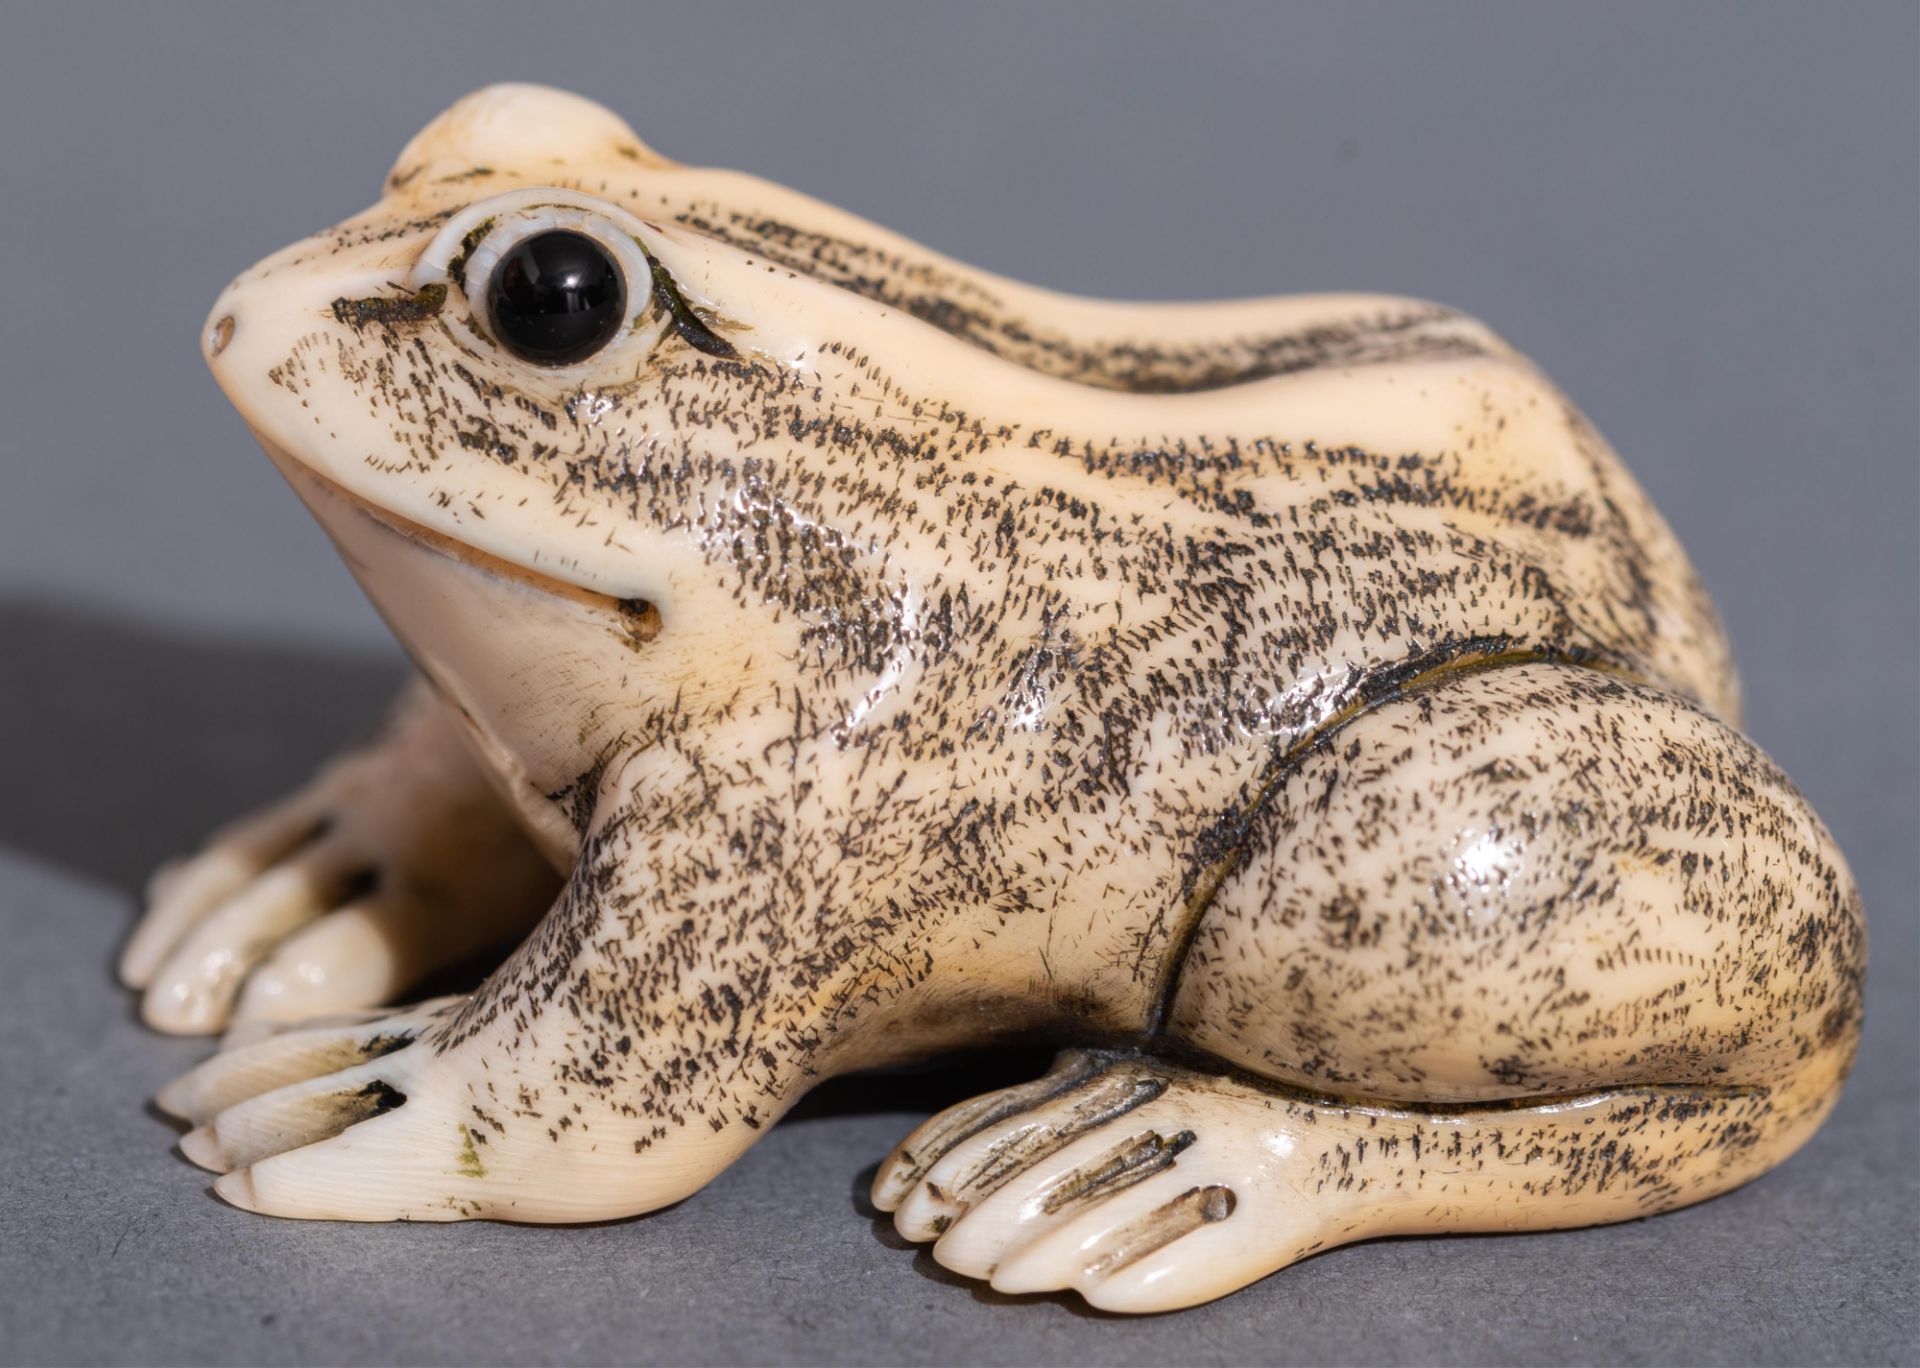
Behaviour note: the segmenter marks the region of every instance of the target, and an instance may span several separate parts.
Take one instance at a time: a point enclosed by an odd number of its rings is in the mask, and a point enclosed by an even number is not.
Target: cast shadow
[[[195,848],[208,831],[301,782],[325,757],[373,731],[405,673],[399,658],[287,643],[264,643],[162,630],[88,606],[24,598],[0,598],[0,635],[6,663],[0,741],[0,845],[136,896],[157,863]]]

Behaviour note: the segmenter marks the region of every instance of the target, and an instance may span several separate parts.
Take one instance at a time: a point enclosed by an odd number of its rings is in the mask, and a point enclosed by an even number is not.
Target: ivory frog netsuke
[[[1327,1246],[1388,1233],[1531,1229],[1635,1218],[1722,1192],[1784,1160],[1832,1107],[1858,1040],[1864,945],[1856,890],[1828,833],[1779,771],[1742,736],[1728,648],[1682,550],[1611,451],[1557,390],[1483,325],[1434,304],[1355,294],[1174,306],[1076,300],[973,271],[842,212],[751,177],[672,164],[599,106],[550,90],[508,85],[464,99],[405,148],[374,208],[265,260],[218,297],[202,339],[214,375],[419,665],[385,735],[160,875],[122,966],[157,1028],[231,1032],[226,1048],[160,1095],[229,1203],[274,1215],[365,1220],[597,1221],[675,1203],[713,1179],[820,1079],[963,1046],[1049,1036],[1068,1048],[1045,1078],[955,1106],[910,1135],[880,1168],[873,1200],[945,1265],[1010,1292],[1073,1288],[1102,1308],[1148,1312],[1208,1300]],[[491,946],[504,958],[472,994],[375,1011]]]

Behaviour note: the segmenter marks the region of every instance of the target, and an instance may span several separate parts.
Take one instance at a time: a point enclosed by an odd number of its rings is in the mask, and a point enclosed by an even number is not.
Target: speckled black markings
[[[1247,1201],[1229,1184],[1207,1181],[1209,1162],[1223,1158],[1243,1173],[1259,1167],[1262,1134],[1285,1133],[1296,1148],[1280,1187],[1273,1175],[1252,1180],[1261,1234],[1246,1249],[1266,1248],[1246,1277],[1354,1238],[1430,1229],[1538,1229],[1564,1223],[1567,1204],[1578,1203],[1585,1220],[1626,1220],[1701,1199],[1749,1179],[1778,1159],[1765,1148],[1809,1133],[1831,1103],[1831,1074],[1777,1088],[1710,1085],[1636,1088],[1413,1107],[1387,1100],[1325,1095],[1197,1059],[1193,1065],[1108,1051],[1050,1102],[1101,1086],[1111,1070],[1162,1075],[1206,1121],[1197,1132],[1123,1140],[1100,1159],[1027,1194],[1047,1219],[1076,1215],[1151,1176],[1195,1157],[1196,1185],[1119,1227],[1082,1256],[1085,1275],[1097,1282],[1201,1227],[1231,1218]],[[918,1149],[907,1179],[953,1209],[933,1223],[937,1234],[966,1219],[981,1197],[961,1189],[938,1189],[923,1176],[967,1137],[935,1130]],[[1037,1104],[1017,1107],[992,1123],[1011,1138],[1045,1125]],[[979,1104],[1014,1098],[1013,1089]]]
[[[573,1043],[553,1072],[496,1099],[505,1123],[559,1137],[600,1111],[643,1122],[639,1152],[679,1131],[762,1127],[823,1073],[886,1053],[862,1042],[1027,1032],[1164,1035],[1261,1077],[1329,1095],[1419,1099],[1450,1115],[1384,1117],[1377,1141],[1340,1139],[1314,1158],[1316,1188],[1419,1187],[1427,1156],[1494,1165],[1530,1194],[1624,1186],[1651,1210],[1706,1180],[1675,1158],[1651,1165],[1635,1136],[1684,1132],[1684,1156],[1738,1151],[1767,1128],[1799,1124],[1832,1099],[1793,1070],[1850,1054],[1858,1023],[1859,909],[1823,835],[1782,778],[1728,728],[1738,694],[1712,609],[1669,533],[1585,422],[1530,369],[1427,308],[1171,352],[1145,342],[1067,340],[1007,315],[984,282],[776,223],[689,209],[679,222],[811,277],[902,308],[1002,362],[1109,389],[1171,394],[1396,361],[1436,386],[1483,385],[1482,426],[1439,420],[1418,448],[1372,452],[1259,431],[1084,431],[1050,417],[911,392],[856,338],[827,342],[800,372],[733,344],[655,275],[656,302],[672,321],[637,374],[558,397],[537,392],[457,330],[414,331],[402,346],[379,312],[336,311],[347,329],[309,335],[274,371],[293,394],[324,364],[395,421],[375,467],[463,475],[448,453],[492,462],[491,484],[590,524],[696,540],[748,638],[785,662],[775,683],[708,679],[662,646],[677,628],[672,602],[635,633],[617,729],[581,722],[579,778],[553,794],[583,833],[579,858],[560,904],[433,1040],[441,1054],[481,1040],[511,1060],[557,1015]],[[1350,853],[1372,851],[1422,808],[1478,813],[1563,851],[1563,883],[1483,931],[1403,896],[1448,878],[1418,850],[1386,891],[1340,880]],[[1627,933],[1597,958],[1591,986],[1558,979],[1543,936],[1571,919],[1626,926],[1620,870],[1632,866],[1711,932],[1688,952]],[[1100,1256],[1128,1263],[1234,1210],[1226,1188],[1194,1188]],[[1544,719],[1552,741],[1419,789],[1410,756],[1447,757]],[[1084,1085],[1096,1067],[1087,1062],[967,1113],[936,1150]],[[1546,1112],[1500,1120],[1495,1098],[1560,1099],[1613,1086],[1603,1127],[1573,1133]],[[1156,1131],[1076,1179],[1091,1194],[1187,1147]],[[975,981],[968,958],[999,937],[1038,947],[1025,983]],[[1448,1004],[1446,984],[1499,961],[1511,1001]],[[1550,813],[1503,807],[1508,764],[1551,791]],[[1540,448],[1481,459],[1524,412]],[[1697,961],[1643,998],[1639,968],[1690,953]],[[1757,1008],[1737,1029],[1705,1009],[1733,995]],[[1421,1052],[1450,1042],[1472,1057],[1438,1064]],[[1286,1098],[1297,1117],[1347,1105]],[[1022,1150],[975,1184],[1033,1162]]]
[[[1242,756],[1224,808],[1163,809],[1142,824],[1198,855],[1182,883],[1216,861],[1219,824],[1250,808],[1272,763],[1319,724],[1418,660],[1496,640],[1574,656],[1646,661],[1660,650],[1640,603],[1656,578],[1619,569],[1650,556],[1603,491],[1482,489],[1468,482],[1458,456],[1324,451],[1267,437],[1189,437],[1145,445],[1057,433],[1042,443],[1019,422],[914,400],[915,426],[877,425],[844,409],[811,380],[756,363],[663,352],[643,386],[616,398],[627,424],[552,414],[422,346],[360,361],[342,338],[340,363],[380,403],[420,409],[423,422],[395,427],[397,453],[431,468],[441,433],[512,466],[528,451],[527,474],[560,501],[671,530],[698,516],[738,601],[805,624],[789,744],[760,758],[786,766],[824,736],[876,752],[868,774],[960,750],[989,755],[1008,788],[972,792],[948,812],[861,804],[862,845],[916,845],[933,855],[932,879],[884,919],[907,934],[939,908],[986,904],[1014,916],[1046,903],[1049,874],[1010,849],[1012,834],[1050,812],[1113,800],[1151,810],[1143,723],[1171,717],[1189,757]],[[904,651],[918,668],[917,709],[899,709],[891,726],[834,736],[851,691]],[[824,851],[789,803],[769,794],[753,806],[752,835],[715,829],[703,843],[719,850],[762,849],[788,866]],[[1052,461],[1104,479],[1163,486],[1182,501],[1165,520],[1108,516],[1100,503],[1049,482]],[[906,592],[864,548],[879,537],[943,549],[953,568],[920,587],[926,612],[909,624]],[[970,459],[1007,442],[1033,451],[1033,477],[1018,482],[969,469]],[[1600,523],[1621,552],[1562,568],[1536,546],[1595,537]],[[897,394],[880,364],[851,346],[826,349],[871,394]],[[697,773],[700,720],[662,715],[652,725]],[[1507,546],[1445,520],[1409,520],[1407,509],[1477,513],[1491,533],[1508,524],[1526,533]],[[1130,949],[1135,977],[1152,982],[1175,930],[1169,921]],[[779,896],[750,860],[735,868],[744,900]],[[622,429],[650,433],[656,454],[640,461],[606,435]],[[702,797],[667,806],[689,823],[715,820]],[[1684,589],[1666,616],[1684,625],[1692,609]],[[1153,614],[1125,614],[1127,600],[1167,602]],[[880,954],[869,931],[850,943]],[[1674,680],[1712,693],[1716,680]],[[1043,729],[1018,725],[1047,708]]]
[[[1599,1078],[1623,1084],[1773,1084],[1857,1029],[1864,950],[1857,898],[1810,811],[1775,767],[1716,718],[1661,691],[1585,671],[1530,664],[1449,681],[1378,710],[1280,784],[1240,879],[1214,903],[1184,967],[1174,1030],[1261,1073],[1335,1091],[1356,1088],[1386,1096],[1461,1100],[1567,1092]],[[1358,867],[1338,857],[1340,848],[1377,849],[1393,841],[1404,855]],[[1492,842],[1479,867],[1456,852],[1463,829]],[[1547,950],[1568,937],[1593,949],[1582,963]],[[1247,942],[1270,950],[1269,958],[1243,959]],[[1527,872],[1517,887],[1503,869]]]
[[[1440,306],[1410,304],[1390,312],[1293,331],[1224,338],[1201,346],[1171,347],[1132,337],[1097,343],[1065,334],[1012,312],[988,283],[933,262],[765,217],[709,204],[687,208],[675,216],[683,225],[778,264],[902,310],[956,338],[1017,364],[1079,383],[1135,393],[1194,393],[1322,368],[1484,354],[1479,342],[1434,326],[1460,322],[1460,314]]]
[[[1497,1112],[1475,1109],[1466,1112],[1477,1124],[1463,1127],[1456,1118],[1377,1117],[1356,1136],[1341,1136],[1313,1155],[1307,1191],[1317,1194],[1391,1191],[1407,1202],[1463,1200],[1463,1175],[1480,1175],[1498,1183],[1497,1192],[1520,1207],[1510,1223],[1516,1228],[1551,1224],[1551,1207],[1530,1208],[1528,1204],[1558,1197],[1601,1197],[1616,1205],[1615,1219],[1651,1214],[1728,1187],[1756,1172],[1748,1154],[1764,1131],[1783,1124],[1765,1089],[1649,1089],[1608,1093],[1592,1099],[1537,1100],[1503,1118]],[[1569,1125],[1543,1107],[1583,1102],[1597,1113],[1591,1120]],[[1334,1107],[1321,1108],[1330,1116],[1348,1119]]]

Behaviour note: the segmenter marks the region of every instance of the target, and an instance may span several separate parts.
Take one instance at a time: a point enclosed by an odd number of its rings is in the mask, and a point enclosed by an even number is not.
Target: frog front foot
[[[491,1142],[494,1138],[470,1092],[485,1070],[468,1070],[472,1052],[439,1053],[433,1032],[456,1016],[465,999],[456,996],[397,1011],[288,1027],[263,1026],[164,1088],[154,1100],[161,1109],[194,1126],[180,1141],[181,1152],[195,1164],[220,1174],[214,1190],[231,1204],[271,1214],[337,1219],[454,1219],[490,1213]]]
[[[156,1029],[179,1033],[216,1032],[233,1019],[287,1021],[392,1002],[437,972],[524,933],[550,903],[559,878],[516,826],[469,754],[444,706],[416,680],[377,740],[330,763],[303,788],[213,835],[201,852],[159,870],[149,885],[147,910],[121,955],[120,978],[143,994],[142,1015]]]
[[[487,1219],[544,1223],[595,1221],[639,1214],[687,1197],[730,1163],[755,1135],[754,1127],[679,1126],[608,1095],[594,1083],[595,1062],[578,1056],[578,1042],[562,1029],[530,1031],[506,1017],[475,1027],[469,1019],[479,994],[439,999],[401,1010],[288,1026],[263,1025],[161,1090],[155,1104],[193,1127],[178,1142],[185,1158],[217,1174],[215,1194],[244,1210],[281,1217],[376,1222]]]

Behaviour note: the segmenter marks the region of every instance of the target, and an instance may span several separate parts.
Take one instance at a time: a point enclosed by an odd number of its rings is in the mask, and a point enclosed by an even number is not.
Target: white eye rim
[[[641,224],[615,206],[577,192],[554,187],[528,187],[472,204],[448,220],[421,254],[410,273],[408,283],[415,292],[431,284],[452,284],[467,298],[469,310],[489,341],[496,335],[487,305],[485,284],[501,258],[522,240],[539,232],[566,229],[592,238],[610,253],[624,276],[630,325],[596,354],[557,371],[583,368],[617,346],[633,321],[651,307],[652,273],[645,249],[638,240]],[[477,229],[482,235],[469,244]]]

